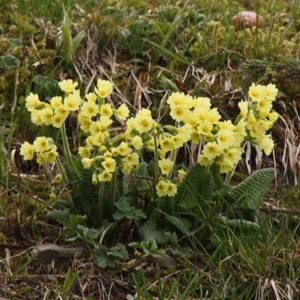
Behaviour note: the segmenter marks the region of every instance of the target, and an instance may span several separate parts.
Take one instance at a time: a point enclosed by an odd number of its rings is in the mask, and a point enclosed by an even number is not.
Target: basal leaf
[[[257,209],[261,203],[266,192],[267,188],[271,181],[274,173],[274,169],[270,168],[256,171],[250,176],[238,185],[232,189],[233,190],[227,194],[235,203],[233,203],[241,208],[246,209]]]

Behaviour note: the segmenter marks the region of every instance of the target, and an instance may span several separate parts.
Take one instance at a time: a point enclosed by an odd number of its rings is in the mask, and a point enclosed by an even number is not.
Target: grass
[[[70,42],[84,29],[85,36],[71,55],[60,32],[64,16],[60,1],[23,1],[15,0],[1,3],[0,46],[0,149],[0,283],[1,297],[8,299],[236,299],[299,299],[300,292],[299,196],[299,105],[297,98],[300,92],[299,82],[298,33],[300,18],[299,7],[295,1],[252,2],[248,1],[189,1],[176,5],[178,1],[156,1],[152,4],[140,0],[106,1],[69,1],[71,25]],[[234,118],[237,114],[236,101],[246,97],[246,91],[252,82],[275,83],[281,92],[274,107],[281,115],[272,132],[276,145],[273,156],[261,158],[260,153],[253,148],[248,151],[249,162],[244,160],[235,171],[245,175],[247,166],[252,170],[273,166],[276,170],[276,176],[259,210],[248,214],[261,225],[252,242],[242,243],[240,238],[234,239],[229,227],[223,231],[224,239],[214,241],[216,247],[208,249],[192,235],[184,237],[181,242],[190,248],[192,255],[189,259],[174,253],[166,246],[165,251],[171,256],[171,262],[162,257],[144,256],[132,248],[128,259],[116,260],[116,268],[103,270],[93,264],[91,252],[73,259],[38,264],[29,248],[40,243],[55,243],[70,245],[61,235],[62,227],[45,216],[53,207],[48,197],[57,170],[48,165],[41,169],[33,163],[23,161],[19,153],[20,144],[25,140],[32,141],[40,129],[32,125],[24,108],[25,98],[31,91],[41,95],[57,95],[57,82],[63,78],[72,78],[79,81],[82,91],[88,91],[99,77],[112,80],[115,85],[114,102],[121,103],[125,102],[135,109],[150,107],[155,116],[167,124],[169,120],[165,98],[170,91],[180,91],[211,98],[226,118]],[[263,28],[236,32],[231,24],[231,17],[241,10],[251,10],[259,13],[266,19]],[[71,143],[77,149],[81,137],[77,135],[75,119],[71,119],[67,129],[72,137]],[[189,149],[185,155],[188,166],[195,159],[193,155],[198,149]],[[42,132],[55,136],[57,132],[42,127]],[[69,190],[58,191],[68,196]],[[77,239],[73,245],[83,242]],[[67,55],[70,63],[64,62]]]

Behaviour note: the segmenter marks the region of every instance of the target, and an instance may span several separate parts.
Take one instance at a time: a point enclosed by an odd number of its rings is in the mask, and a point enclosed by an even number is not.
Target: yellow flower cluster
[[[171,109],[170,115],[179,123],[185,123],[182,127],[177,129],[177,134],[171,137],[167,137],[160,142],[162,156],[168,151],[181,147],[184,142],[190,141],[196,144],[202,141],[204,145],[203,149],[198,161],[201,165],[208,166],[214,164],[218,164],[222,173],[227,173],[233,169],[236,164],[241,158],[243,151],[240,144],[245,140],[250,140],[258,145],[268,156],[274,145],[270,135],[266,135],[266,131],[271,128],[278,116],[275,112],[269,112],[277,94],[277,90],[275,86],[271,84],[267,86],[255,85],[253,83],[248,92],[252,102],[242,101],[238,104],[242,112],[234,125],[230,120],[225,121],[221,121],[221,117],[216,108],[211,108],[211,103],[209,98],[198,97],[193,99],[191,96],[180,93],[173,93],[167,101]]]
[[[37,161],[39,164],[43,164],[47,162],[52,164],[58,155],[57,148],[52,138],[50,138],[42,136],[43,137],[37,137],[32,146],[30,143],[26,142],[23,143],[20,149],[20,153],[24,158],[24,160],[32,160],[34,156],[35,152],[37,155]]]
[[[129,117],[129,108],[124,103],[115,109],[110,103],[105,103],[105,98],[113,92],[113,86],[109,81],[99,80],[94,91],[86,95],[86,100],[82,100],[79,92],[76,88],[77,84],[68,79],[58,84],[65,93],[65,97],[52,97],[50,104],[40,101],[37,95],[31,93],[26,99],[26,107],[31,112],[32,122],[39,125],[61,127],[71,111],[78,111],[78,118],[81,130],[86,134],[85,145],[79,148],[78,154],[85,169],[94,168],[93,184],[111,180],[117,168],[123,169],[126,173],[130,173],[138,168],[140,159],[139,152],[143,147],[151,151],[155,151],[159,158],[156,166],[159,178],[156,188],[157,196],[174,196],[177,192],[177,186],[172,179],[175,157],[175,150],[180,148],[187,142],[198,144],[202,142],[203,148],[198,160],[201,165],[207,166],[218,164],[222,173],[230,172],[241,158],[243,151],[241,145],[243,141],[248,140],[258,145],[269,156],[274,144],[270,136],[266,133],[279,116],[274,112],[270,112],[277,93],[276,87],[271,84],[265,86],[252,84],[249,90],[250,101],[243,101],[239,102],[240,114],[234,124],[229,120],[224,121],[216,108],[212,108],[210,99],[205,97],[193,97],[179,93],[172,93],[167,100],[171,110],[170,115],[176,122],[176,126],[168,125],[162,127],[153,120],[150,110],[144,108],[137,112],[135,117]],[[38,163],[53,162],[57,154],[52,138],[38,137],[32,145],[26,142],[21,146],[21,153],[25,160],[31,160],[37,152]],[[113,116],[126,122],[127,128],[123,135],[113,135],[110,126],[114,123]],[[179,181],[183,180],[186,173],[182,168],[178,173]]]

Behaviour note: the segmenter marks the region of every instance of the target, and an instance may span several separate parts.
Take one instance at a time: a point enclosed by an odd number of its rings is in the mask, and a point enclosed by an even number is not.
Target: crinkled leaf
[[[155,211],[153,211],[148,221],[146,221],[144,225],[140,228],[138,232],[141,239],[145,241],[152,239],[156,240],[158,244],[159,243],[163,243],[166,242],[168,238],[166,234],[165,233],[167,230],[167,228],[161,229],[157,229],[157,221],[160,216],[161,216],[159,212]]]
[[[270,168],[256,171],[250,176],[238,185],[232,189],[233,190],[227,194],[234,202],[234,204],[239,206],[240,208],[247,209],[257,209],[261,203],[266,192],[267,188],[271,181],[274,173],[274,169]]]
[[[128,258],[128,253],[124,245],[119,243],[117,245],[111,248],[110,249],[109,254],[115,256],[116,258],[125,259],[127,256]]]

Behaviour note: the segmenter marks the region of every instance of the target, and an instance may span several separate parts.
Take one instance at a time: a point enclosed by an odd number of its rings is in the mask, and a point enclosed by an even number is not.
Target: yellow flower
[[[265,121],[261,119],[255,123],[251,128],[250,133],[251,136],[256,138],[258,139],[262,138],[265,134],[265,133],[269,128],[269,124]]]
[[[258,144],[260,148],[264,151],[266,155],[270,155],[274,146],[274,141],[272,140],[270,135],[266,135],[260,139],[258,139]]]
[[[93,102],[95,103],[97,100],[97,95],[95,93],[91,92],[91,93],[86,94],[86,96],[85,96],[88,101]]]
[[[104,134],[102,132],[98,132],[97,134],[93,136],[93,141],[94,145],[98,145],[98,146],[102,145],[103,141],[104,143],[105,138]]]
[[[97,84],[97,88],[95,88],[95,93],[99,95],[101,98],[105,98],[110,95],[113,91],[113,84],[111,82],[104,80],[98,79]]]
[[[248,102],[246,101],[240,101],[238,104],[238,105],[240,109],[240,113],[243,118],[246,118],[248,111]]]
[[[107,104],[105,104],[101,105],[100,110],[100,114],[101,116],[105,116],[109,118],[113,115],[113,111],[111,107],[111,104],[109,103]]]
[[[37,154],[37,162],[38,164],[43,165],[45,163],[45,159],[44,158],[45,154],[44,153],[41,153]]]
[[[44,154],[43,157],[44,161],[49,163],[53,163],[58,155],[58,153],[55,149],[51,149],[51,150],[44,153],[42,154]]]
[[[257,109],[262,116],[263,116],[267,115],[270,111],[272,107],[272,101],[267,99],[268,98],[266,98],[262,100],[257,102]]]
[[[163,160],[159,160],[158,164],[160,169],[161,169],[161,173],[164,175],[168,173],[172,170],[173,166],[173,161],[169,159],[161,159]]]
[[[53,96],[51,100],[50,103],[52,107],[53,108],[55,109],[62,105],[62,97],[58,96],[54,97]]]
[[[203,155],[209,159],[209,160],[213,160],[216,157],[220,155],[221,151],[221,147],[215,142],[210,142],[206,144],[203,149]]]
[[[185,125],[181,127],[176,130],[178,134],[182,134],[182,138],[183,137],[185,142],[189,141],[190,139],[191,133],[193,132],[193,128],[189,124],[185,124]]]
[[[217,124],[221,118],[221,115],[218,113],[217,108],[212,108],[214,109],[209,110],[207,115],[207,119],[210,123],[215,124]]]
[[[177,172],[180,182],[182,181],[186,174],[186,171],[182,169],[178,170]]]
[[[136,129],[135,124],[135,118],[132,117],[126,121],[127,129],[134,130],[132,129]]]
[[[33,123],[39,126],[43,125],[43,123],[41,119],[41,111],[39,110],[35,110],[35,109],[31,111],[31,119],[32,123]]]
[[[23,156],[24,160],[32,160],[35,152],[35,147],[26,141],[26,142],[23,143],[20,149],[20,154]]]
[[[37,106],[41,105],[41,100],[40,102],[39,98],[37,94],[30,93],[26,98],[26,107],[28,111],[30,111],[34,110]]]
[[[203,107],[199,106],[201,107],[196,107],[194,111],[193,111],[196,116],[197,116],[199,120],[200,121],[198,122],[207,120],[208,114],[208,112],[211,110],[207,107]]]
[[[73,94],[69,94],[64,100],[64,108],[69,111],[74,111],[78,110],[81,103],[81,98],[76,96]]]
[[[198,124],[199,120],[198,116],[193,112],[189,110],[187,110],[185,116],[183,120],[183,122],[192,126],[193,127],[194,127]]]
[[[210,122],[206,120],[206,121],[201,122],[199,127],[198,128],[198,132],[201,134],[205,135],[205,136],[211,133],[211,131],[213,127],[213,126]]]
[[[138,150],[142,148],[143,144],[143,141],[141,137],[139,136],[135,136],[132,140],[131,142],[134,148]]]
[[[236,147],[238,148],[233,148],[229,149],[226,153],[223,154],[223,157],[222,162],[224,162],[228,164],[228,165],[232,165],[232,169],[234,165],[238,163],[238,162],[241,158],[243,151],[244,150],[240,147]]]
[[[83,157],[81,160],[82,164],[85,170],[86,169],[90,169],[95,160],[96,159],[92,158]]]
[[[184,105],[185,103],[185,95],[184,93],[180,93],[176,92],[177,93],[172,93],[169,97],[167,101],[167,102],[172,109],[177,106],[180,105]]]
[[[151,111],[148,109],[142,108],[141,111],[140,109],[136,115],[136,117],[140,117],[142,116],[152,118],[151,115]]]
[[[91,156],[91,149],[88,147],[79,147],[78,152],[80,156],[80,157],[85,158],[90,158]]]
[[[127,155],[124,159],[124,160],[128,165],[132,166],[139,165],[139,157],[138,153],[134,152],[134,153]]]
[[[107,172],[113,173],[115,171],[116,167],[116,161],[114,159],[110,158],[107,158],[101,163],[103,167],[104,167]]]
[[[177,192],[177,186],[173,183],[169,183],[167,189],[166,195],[170,197],[174,196]]]
[[[112,149],[111,147],[111,152],[113,156],[118,156],[119,154],[119,150],[117,148],[113,147]]]
[[[99,173],[98,179],[100,182],[104,182],[109,181],[112,179],[112,174],[105,170],[100,174]]]
[[[237,125],[236,125],[234,130],[233,131],[234,136],[235,140],[235,146],[239,146],[244,140],[245,136],[247,135],[246,131],[246,127],[245,120],[243,119],[241,119]]]
[[[191,135],[191,142],[194,144],[199,144],[199,141],[200,143],[202,137],[200,133],[196,131],[193,131]]]
[[[201,165],[206,166],[212,165],[214,161],[212,158],[212,160],[208,158],[204,155],[200,155],[198,159],[198,163]]]
[[[110,126],[111,125],[113,121],[111,119],[110,120],[108,116],[101,116],[101,118],[100,118],[102,130],[106,130],[108,126]]]
[[[160,144],[162,150],[167,152],[172,150],[175,149],[175,143],[171,138],[167,138],[163,140],[162,140]]]
[[[61,105],[55,109],[55,113],[58,114],[64,115],[65,120],[69,115],[70,113],[69,109],[68,111],[64,105]]]
[[[132,149],[129,147],[127,143],[123,142],[119,145],[118,149],[120,154],[120,155],[125,156],[126,156],[132,152]]]
[[[137,114],[137,117],[135,119],[135,126],[137,130],[141,133],[148,132],[152,129],[153,124],[153,120],[151,116],[150,117],[142,115],[138,116]]]
[[[126,104],[122,104],[116,111],[116,113],[119,119],[124,120],[126,120],[128,118],[129,114],[129,110]]]
[[[220,172],[223,173],[227,173],[231,171],[234,167],[234,164],[230,163],[231,162],[223,161],[222,159],[222,161],[218,163],[218,164],[220,168]]]
[[[178,122],[180,122],[184,120],[185,119],[188,112],[188,108],[187,110],[186,106],[180,105],[173,107],[170,113],[171,117]]]
[[[99,109],[98,105],[95,104],[95,102],[89,101],[87,102],[85,102],[81,107],[81,111],[80,113],[84,116],[88,118],[91,118],[97,115],[99,111]]]
[[[57,113],[52,117],[52,125],[57,128],[60,128],[66,119],[64,115]]]
[[[78,85],[78,82],[74,82],[70,79],[66,80],[64,80],[58,83],[61,89],[62,90],[66,92],[66,94],[68,94],[72,92]]]
[[[203,108],[208,111],[211,107],[211,102],[209,98],[205,97],[197,97],[199,98],[195,98],[193,102],[194,102],[193,104],[195,108]]]
[[[45,108],[41,110],[41,121],[47,126],[53,125],[52,124],[53,110],[50,108]]]
[[[268,114],[267,117],[272,124],[276,122],[278,118],[278,113],[274,112],[272,112]]]
[[[156,190],[159,197],[166,196],[168,192],[168,183],[162,180],[160,180],[158,184],[156,186]]]
[[[89,129],[92,135],[96,135],[98,132],[102,132],[102,123],[99,121],[93,121],[90,126]]]
[[[90,127],[92,123],[92,122],[89,118],[84,116],[81,114],[79,114],[78,117],[78,121],[80,122],[80,126],[81,130],[85,132],[86,133],[88,133],[90,131]]]
[[[267,94],[265,90],[265,87],[261,85],[257,85],[257,87],[253,82],[249,90],[248,94],[252,100],[253,101],[258,102],[262,100],[266,97]]]
[[[175,148],[179,149],[178,148],[182,147],[185,141],[184,135],[179,133],[180,134],[175,135],[171,138],[174,143],[175,147]]]
[[[269,100],[274,101],[277,95],[278,91],[278,90],[274,84],[269,84],[265,87],[264,91],[266,92],[266,98]]]
[[[47,151],[50,147],[49,139],[45,139],[47,138],[43,136],[41,137],[36,138],[36,139],[33,144],[34,148],[35,148],[36,152],[42,152]]]
[[[217,134],[217,139],[218,143],[222,150],[223,149],[228,148],[233,145],[235,141],[234,136],[232,131],[227,129],[221,129]]]

